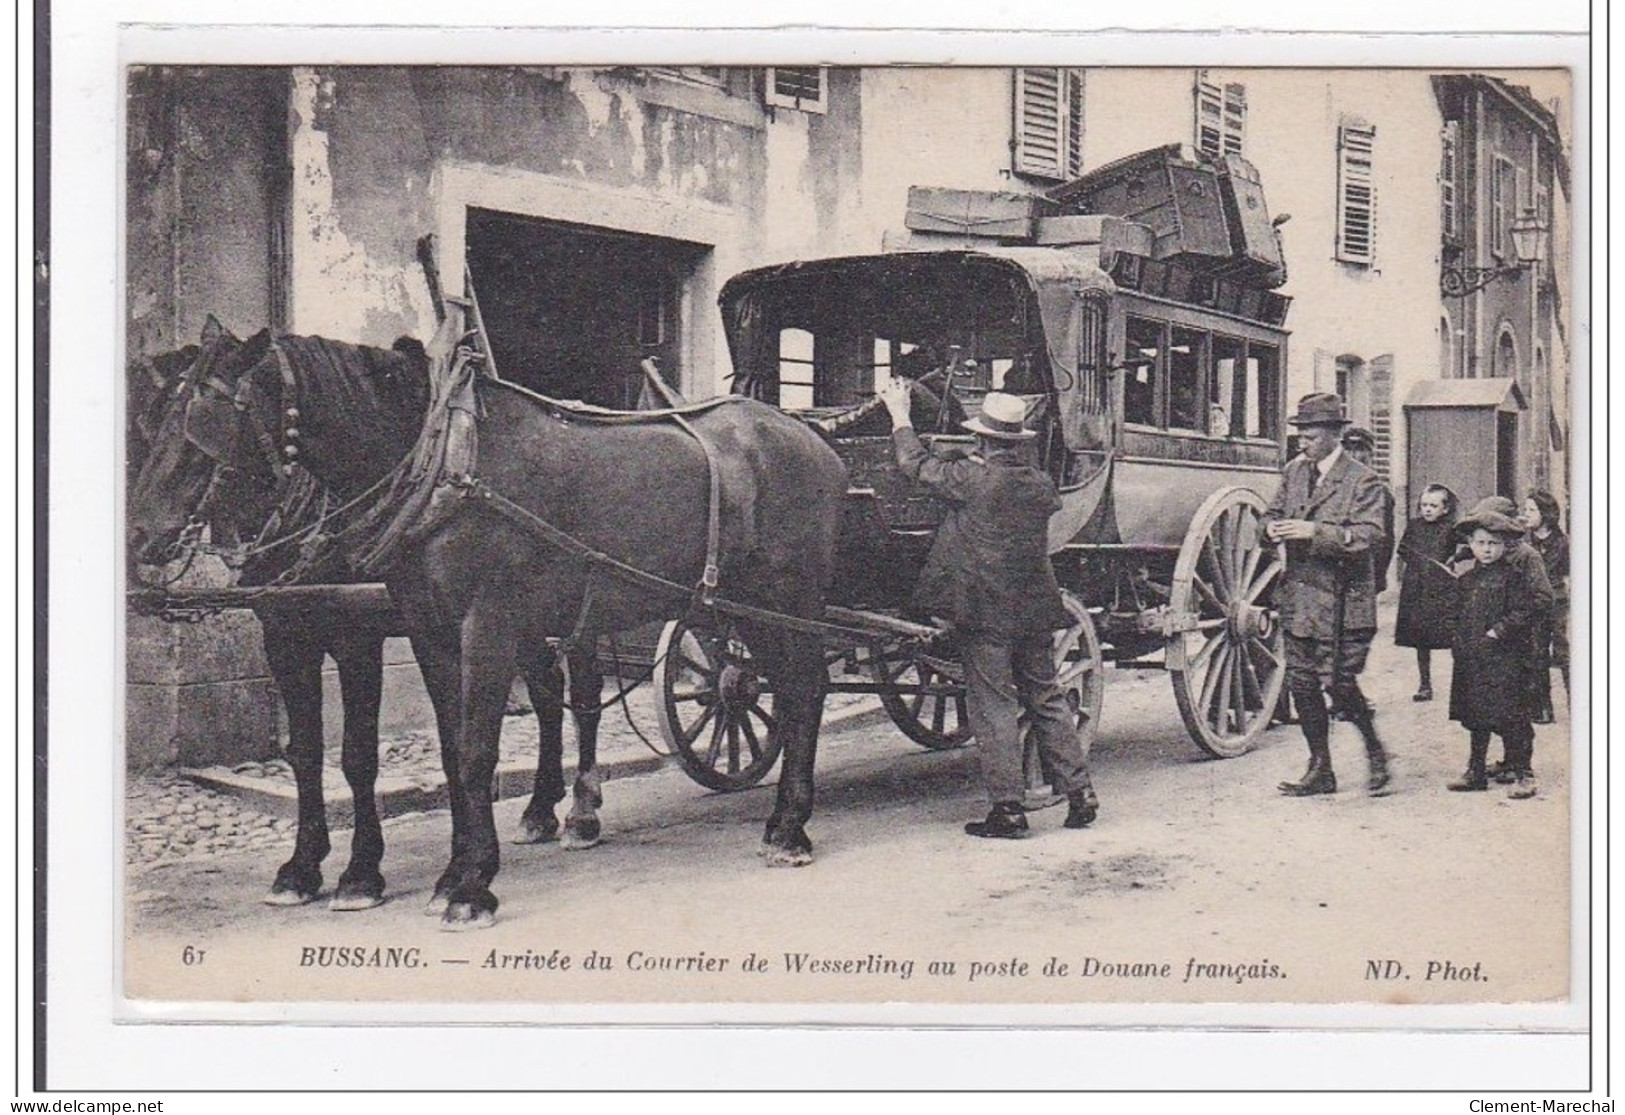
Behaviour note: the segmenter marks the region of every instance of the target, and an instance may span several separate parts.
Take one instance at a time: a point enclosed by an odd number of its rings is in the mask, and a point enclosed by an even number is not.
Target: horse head
[[[226,511],[240,521],[256,514],[263,518],[269,511],[277,478],[272,459],[261,450],[260,423],[245,404],[241,387],[248,373],[263,360],[271,345],[270,333],[264,330],[244,342],[210,318],[196,356],[167,396],[152,429],[146,455],[129,497],[127,545],[132,560],[141,563],[161,563],[178,558],[182,535],[200,533],[203,525],[222,518]]]

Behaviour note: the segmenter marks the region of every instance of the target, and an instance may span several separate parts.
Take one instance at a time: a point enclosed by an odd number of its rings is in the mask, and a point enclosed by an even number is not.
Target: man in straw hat
[[[990,391],[978,416],[962,424],[978,436],[978,451],[955,460],[933,455],[916,436],[909,419],[910,381],[896,377],[879,394],[891,417],[898,468],[950,505],[915,591],[914,604],[926,613],[949,621],[960,632],[968,692],[968,715],[992,809],[984,820],[966,824],[966,833],[982,838],[1021,838],[1030,830],[1024,810],[1023,750],[1017,720],[1025,710],[1041,757],[1052,774],[1053,788],[1067,796],[1069,808],[1063,827],[1084,828],[1096,818],[1098,805],[1069,704],[1057,682],[1050,633],[1071,625],[1047,553],[1048,520],[1061,504],[1051,479],[1031,463],[1027,444],[1036,434],[1023,426],[1027,406],[1019,396]]]
[[[1281,793],[1300,797],[1336,793],[1329,744],[1330,722],[1326,700],[1359,729],[1368,754],[1368,791],[1375,796],[1389,793],[1390,774],[1387,754],[1374,728],[1374,711],[1357,684],[1376,628],[1375,590],[1371,554],[1382,538],[1383,493],[1377,474],[1344,451],[1339,436],[1347,423],[1339,396],[1321,393],[1304,396],[1289,423],[1302,430],[1302,454],[1286,464],[1281,485],[1264,516],[1262,532],[1267,541],[1286,543],[1286,565],[1276,595],[1285,632],[1287,682],[1308,745],[1309,765],[1300,780],[1280,783]]]

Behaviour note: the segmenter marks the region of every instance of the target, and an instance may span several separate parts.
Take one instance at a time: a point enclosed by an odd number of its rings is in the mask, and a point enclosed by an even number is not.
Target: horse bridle
[[[190,379],[192,391],[183,416],[183,434],[187,441],[214,464],[207,484],[176,545],[178,554],[200,551],[202,528],[212,520],[218,507],[229,506],[228,500],[255,471],[244,449],[244,439],[251,439],[267,466],[265,487],[275,485],[278,474],[292,476],[298,453],[298,431],[297,382],[284,353],[274,339],[269,344],[279,363],[280,391],[277,406],[283,417],[280,447],[251,404],[252,369],[240,376],[235,385],[214,374]],[[223,426],[230,426],[231,436],[219,436]],[[229,547],[209,547],[219,553],[228,554]],[[221,413],[228,403],[231,409],[229,417]]]

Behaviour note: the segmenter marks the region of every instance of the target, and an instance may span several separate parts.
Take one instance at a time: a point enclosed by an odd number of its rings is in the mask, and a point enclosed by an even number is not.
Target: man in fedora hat
[[[1387,578],[1395,547],[1394,522],[1395,498],[1389,486],[1381,482],[1380,473],[1378,482],[1382,484],[1383,500],[1382,519],[1383,537],[1371,550],[1376,593],[1380,594],[1386,591],[1388,584]],[[1360,463],[1374,469],[1375,435],[1363,426],[1351,425],[1342,434],[1341,443],[1344,450]]]
[[[1358,728],[1368,752],[1368,791],[1374,795],[1387,794],[1390,783],[1388,756],[1374,728],[1374,711],[1357,684],[1376,628],[1375,588],[1371,553],[1382,537],[1383,488],[1375,472],[1344,451],[1339,436],[1348,423],[1337,395],[1320,393],[1304,396],[1289,423],[1302,431],[1302,453],[1286,464],[1282,481],[1263,518],[1263,538],[1286,545],[1286,564],[1276,597],[1285,631],[1287,683],[1310,751],[1308,768],[1300,780],[1280,783],[1279,790],[1290,796],[1312,796],[1336,792],[1329,745],[1330,721],[1326,699]]]
[[[953,460],[932,454],[920,441],[909,420],[910,381],[895,377],[879,394],[892,418],[894,447],[899,468],[949,505],[915,590],[914,604],[924,612],[949,621],[959,633],[967,684],[968,718],[976,739],[991,809],[985,820],[966,824],[966,832],[977,837],[1020,838],[1030,831],[1024,809],[1023,749],[1017,719],[1025,710],[1041,758],[1052,773],[1052,786],[1068,798],[1067,828],[1086,828],[1099,809],[1069,704],[1056,680],[1050,633],[1071,626],[1047,552],[1048,521],[1061,504],[1051,479],[1031,463],[1027,444],[1036,434],[1025,428],[1026,404],[1020,397],[997,391],[985,396],[980,415],[962,424],[978,436],[977,452]]]

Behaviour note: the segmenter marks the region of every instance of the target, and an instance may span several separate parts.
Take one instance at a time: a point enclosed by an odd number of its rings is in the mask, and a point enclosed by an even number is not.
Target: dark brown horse
[[[343,714],[342,768],[355,800],[355,826],[349,862],[329,902],[334,910],[366,909],[381,902],[383,839],[375,800],[384,639],[408,633],[397,610],[358,610],[313,603],[289,604],[269,593],[249,604],[261,625],[264,653],[289,717],[288,757],[298,789],[298,825],[294,854],[279,870],[265,901],[275,905],[296,905],[315,899],[322,889],[321,864],[330,850],[323,787],[323,664],[331,656],[338,668]],[[209,429],[206,423],[186,423],[186,399],[217,374],[248,349],[211,317],[203,332],[202,344],[129,366],[129,456],[135,476],[131,506],[131,557],[155,562],[173,556],[173,538],[149,538],[135,523],[148,520],[158,473],[178,484],[162,496],[168,510],[190,508],[188,516],[208,517],[212,537],[245,539],[239,586],[270,585],[304,557],[298,543],[334,503],[304,470],[263,472],[262,482],[241,483],[220,475],[222,461],[238,452],[231,430]],[[539,754],[534,789],[514,842],[535,844],[560,836],[554,806],[566,796],[562,768],[562,686],[550,655],[527,669],[526,677],[539,725]],[[587,848],[598,841],[599,776],[595,765],[601,679],[594,655],[585,651],[571,657],[571,697],[575,705],[579,752],[574,804],[561,840],[569,848]],[[422,376],[426,360],[421,345],[408,341],[391,350],[373,350],[373,364],[386,375]],[[338,554],[330,551],[301,570],[301,583],[348,583],[357,579]],[[156,448],[153,476],[139,468]]]
[[[447,929],[491,925],[498,902],[490,888],[500,862],[490,794],[505,697],[516,668],[538,660],[551,637],[579,640],[688,612],[706,569],[712,486],[706,451],[693,434],[666,420],[600,422],[503,382],[476,382],[480,486],[443,485],[438,493],[454,506],[405,545],[384,572],[393,599],[401,609],[438,719],[453,816],[452,859],[436,884],[431,909],[443,909]],[[838,457],[803,423],[755,400],[734,398],[688,417],[718,458],[720,594],[732,602],[803,620],[820,616],[833,562],[845,470]],[[246,476],[266,476],[287,450],[343,500],[363,496],[403,460],[423,428],[423,382],[414,375],[351,375],[308,339],[289,338],[279,347],[257,338],[218,376],[226,393],[200,381],[187,406],[236,423],[232,465]],[[764,835],[769,864],[809,863],[814,758],[824,676],[822,645],[805,630],[757,614],[738,616],[738,629],[774,686],[773,731],[784,734],[784,758],[776,801]],[[172,503],[180,478],[149,466],[142,517],[131,522],[147,545],[176,536],[190,511]],[[658,587],[587,555],[607,557],[675,587]],[[562,545],[537,523],[567,534],[580,549]],[[451,344],[436,345],[442,367]]]

